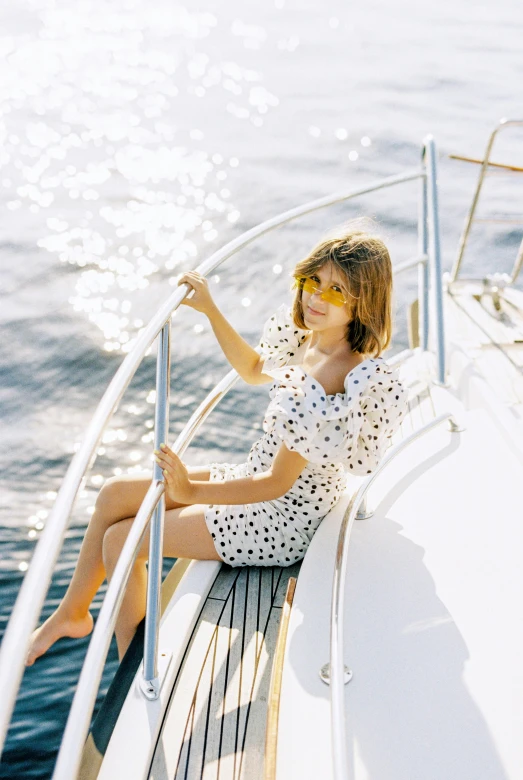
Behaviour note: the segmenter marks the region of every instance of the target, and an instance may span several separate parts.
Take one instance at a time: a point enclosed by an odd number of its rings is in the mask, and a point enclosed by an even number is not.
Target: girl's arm
[[[263,360],[257,351],[242,338],[223,315],[213,300],[208,287],[207,279],[194,271],[183,274],[176,284],[188,283],[194,290],[192,296],[184,299],[182,303],[205,314],[208,318],[218,341],[227,359],[231,365],[248,384],[260,384],[272,381],[271,377],[262,373]]]
[[[190,480],[186,467],[176,454],[163,444],[160,451],[156,451],[157,461],[163,469],[167,493],[173,501],[191,504],[244,504],[272,500],[280,497],[289,491],[308,461],[297,453],[289,451],[286,446],[282,444],[273,459],[271,468],[267,471],[251,476],[221,482],[195,481]]]

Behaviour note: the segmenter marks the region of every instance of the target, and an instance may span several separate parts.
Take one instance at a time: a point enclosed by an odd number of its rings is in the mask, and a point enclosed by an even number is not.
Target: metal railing
[[[158,310],[123,361],[99,403],[85,436],[67,471],[23,582],[0,648],[0,750],[3,745],[23,672],[30,635],[38,619],[64,536],[71,511],[85,474],[93,463],[101,436],[143,358],[159,333],[155,422],[155,449],[166,438],[169,409],[169,338],[172,316],[190,289],[186,284],[179,286]],[[152,482],[129,533],[106,593],[93,633],[69,716],[53,778],[72,779],[77,771],[111,637],[128,578],[151,516],[155,512],[151,525],[144,658],[144,676],[142,690],[146,698],[157,698],[159,691],[157,657],[158,653],[159,601],[163,538],[164,488],[159,467],[155,465]],[[436,208],[435,189],[426,190],[431,177],[435,183],[435,151],[432,138],[428,137],[423,148],[422,169],[386,178],[369,186],[332,194],[289,210],[245,232],[200,264],[196,270],[205,276],[260,236],[305,215],[362,195],[418,179],[422,179],[422,199],[425,204],[419,215],[420,256],[401,265],[397,270],[401,272],[417,264],[420,271],[420,343],[427,349],[429,329],[428,294],[428,259],[429,237],[439,228],[433,214],[431,231],[427,216],[429,199]],[[196,410],[173,446],[175,452],[181,455],[207,416],[238,379],[236,370],[227,374]],[[442,340],[438,337],[439,380],[445,382]],[[442,316],[441,295],[436,301],[436,324]],[[439,252],[439,239],[432,242],[432,252]],[[433,284],[441,281],[433,276]]]
[[[437,184],[437,158],[435,142],[432,136],[428,136],[423,147],[422,158],[427,163],[427,176],[424,180],[423,211],[425,218],[424,223],[427,227],[423,234],[423,255],[427,255],[428,246],[430,243],[429,262],[423,266],[422,271],[423,277],[421,285],[421,294],[424,300],[424,316],[426,320],[423,331],[426,338],[422,349],[427,349],[428,339],[428,328],[429,286],[427,279],[429,272],[431,276],[430,288],[433,293],[433,301],[435,324],[435,332],[438,384],[445,385],[446,379],[445,343],[443,309],[443,296],[439,218],[439,210]]]
[[[330,632],[330,661],[328,673],[331,697],[331,719],[333,754],[334,780],[351,780],[349,765],[346,731],[344,644],[344,607],[345,585],[350,537],[360,504],[364,503],[369,489],[388,464],[413,442],[445,421],[449,419],[451,432],[464,430],[450,412],[441,415],[414,432],[390,449],[371,476],[367,477],[359,489],[352,497],[342,520],[338,540],[333,581]]]
[[[163,496],[164,490],[163,482],[153,481],[131,528],[120,555],[100,610],[84,662],[64,733],[53,775],[53,780],[69,780],[76,777],[81,760],[82,750],[88,731],[97,691],[127,581],[141,541],[154,508]],[[160,559],[153,563],[158,566],[158,572],[148,577],[147,607],[152,611],[147,613],[144,643],[144,660],[143,673],[140,683],[141,690],[148,699],[158,698],[160,687],[157,668],[157,642],[160,610],[159,606],[161,581],[161,545],[163,528],[160,524],[154,530],[151,526],[151,545],[156,532],[156,546],[160,553]],[[195,411],[175,441],[172,450],[182,455],[197,430],[218,403],[240,377],[235,370],[231,370],[215,387]]]
[[[448,280],[450,284],[457,279],[468,240],[474,219],[476,210],[486,174],[491,163],[490,158],[494,143],[499,133],[510,127],[523,126],[523,120],[514,120],[503,118],[490,135],[483,158],[476,188],[465,222],[464,229],[459,241],[457,257]],[[506,281],[508,285],[514,284],[521,270],[523,263],[523,240],[521,241],[514,266],[510,275]]]
[[[344,596],[350,534],[356,517],[366,517],[366,497],[370,487],[388,464],[411,443],[442,422],[449,419],[452,431],[462,430],[451,414],[444,414],[416,431],[391,450],[382,460],[371,476],[367,478],[352,498],[342,521],[338,542],[333,580],[331,609],[330,663],[328,673],[323,667],[324,676],[329,678],[331,689],[331,718],[334,774],[335,780],[350,780],[349,764],[346,741],[346,716],[344,702],[344,684],[353,675],[344,666]],[[428,257],[429,263],[424,263],[420,268],[420,310],[422,314],[420,328],[424,334],[423,351],[428,347],[428,321],[430,304],[428,279],[430,275],[434,310],[438,384],[445,386],[445,369],[442,274],[441,267],[437,181],[436,147],[432,136],[427,136],[422,151],[422,160],[427,166],[426,176],[423,181],[420,211],[419,249],[420,256]]]

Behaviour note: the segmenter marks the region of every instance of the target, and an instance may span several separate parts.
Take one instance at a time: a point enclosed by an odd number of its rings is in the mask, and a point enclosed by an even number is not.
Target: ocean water
[[[344,188],[361,186],[419,166],[422,138],[431,133],[437,142],[444,270],[450,269],[480,166],[450,158],[452,154],[481,159],[489,134],[501,117],[523,118],[523,6],[516,0],[474,5],[458,0],[423,6],[410,0],[369,0],[364,4],[281,0],[177,5],[165,0],[18,0],[0,7],[0,338],[1,492],[0,628],[3,632],[27,566],[71,457],[104,390],[142,327],[172,290],[177,276],[247,229],[291,207]],[[289,294],[291,269],[326,231],[351,217],[373,216],[396,264],[416,254],[417,182],[304,217],[251,245],[212,274],[211,290],[226,317],[254,345],[264,321]],[[1,778],[49,778],[88,641],[63,640],[26,672],[0,767]],[[71,574],[98,489],[107,476],[149,468],[151,460],[155,364],[151,353],[135,377],[105,435],[84,490],[79,496],[42,615],[46,617],[58,603]],[[488,177],[462,273],[473,274],[510,270],[522,234],[522,175],[500,171]],[[183,306],[173,321],[171,440],[205,394],[228,368],[204,316]],[[209,420],[184,457],[189,465],[219,460],[241,462],[259,433],[267,389],[239,383]],[[417,293],[416,271],[397,277],[393,353],[407,346],[406,311]],[[499,136],[492,159],[523,168],[523,131],[510,130]],[[112,643],[97,706],[115,670],[117,656]]]

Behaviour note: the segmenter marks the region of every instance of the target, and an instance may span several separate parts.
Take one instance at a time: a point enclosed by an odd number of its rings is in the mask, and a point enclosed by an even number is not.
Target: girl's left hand
[[[162,469],[165,481],[165,489],[166,495],[173,501],[188,504],[192,503],[193,487],[190,481],[188,472],[184,464],[176,454],[167,446],[167,445],[161,444],[159,450],[155,450],[156,461]]]

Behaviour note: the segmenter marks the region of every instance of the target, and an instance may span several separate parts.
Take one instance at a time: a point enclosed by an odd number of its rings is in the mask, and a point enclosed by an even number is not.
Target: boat
[[[442,273],[438,198],[437,151],[433,136],[423,139],[419,167],[357,189],[348,189],[293,208],[243,233],[196,268],[205,277],[260,236],[305,215],[387,188],[417,185],[419,201],[416,255],[394,266],[395,275],[417,269],[418,297],[409,305],[409,347],[385,357],[408,389],[409,409],[378,467],[366,478],[351,476],[342,499],[320,524],[302,561],[287,567],[231,567],[216,561],[177,560],[161,583],[162,481],[157,471],[127,540],[98,615],[78,683],[53,774],[54,780],[213,778],[257,780],[405,780],[522,780],[523,676],[520,661],[523,637],[518,605],[523,587],[521,508],[523,500],[523,293],[515,287],[523,259],[522,243],[511,275],[496,272],[481,279],[462,278],[460,265],[474,221],[479,195],[489,172],[494,141],[500,133],[523,126],[523,120],[502,120],[491,135],[452,273]],[[114,376],[69,467],[26,574],[0,649],[0,738],[3,745],[23,672],[24,652],[37,621],[74,502],[104,430],[147,350],[158,339],[155,447],[165,440],[169,410],[170,322],[189,288],[181,286],[162,304]],[[147,613],[117,671],[93,724],[92,712],[116,618],[137,547],[151,521]],[[239,376],[231,370],[204,398],[172,446],[180,456]]]

